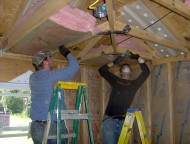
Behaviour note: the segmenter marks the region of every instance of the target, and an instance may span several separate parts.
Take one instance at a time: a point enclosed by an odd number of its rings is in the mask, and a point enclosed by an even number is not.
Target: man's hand
[[[134,59],[138,60],[139,57],[141,57],[137,54],[133,54],[132,52],[130,52],[130,56],[128,56],[132,59]]]
[[[67,56],[70,52],[67,48],[66,49],[64,45],[61,46],[59,46],[59,50],[62,56],[63,55],[64,57],[68,57]]]
[[[125,59],[125,55],[120,55],[114,60],[113,61],[114,66],[115,64],[119,64],[121,62]]]

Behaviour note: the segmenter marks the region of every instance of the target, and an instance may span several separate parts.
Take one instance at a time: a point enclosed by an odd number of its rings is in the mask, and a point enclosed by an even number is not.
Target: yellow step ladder
[[[126,115],[123,125],[120,135],[118,142],[118,144],[128,144],[129,139],[131,134],[132,129],[135,118],[136,118],[137,123],[142,144],[149,144],[148,138],[145,127],[143,117],[141,112],[140,109],[136,108],[129,108]]]
[[[44,135],[42,142],[42,144],[46,144],[48,139],[57,139],[57,144],[61,144],[61,139],[64,138],[72,138],[71,144],[75,144],[77,143],[78,136],[78,132],[79,120],[87,120],[88,126],[89,135],[90,139],[90,144],[94,144],[91,122],[90,116],[90,112],[88,104],[88,100],[86,90],[86,85],[85,83],[67,82],[58,81],[55,85],[54,91],[54,95],[52,100],[51,100],[48,116],[47,124],[45,128]],[[62,88],[64,90],[77,90],[76,99],[76,106],[75,104],[76,110],[61,110],[61,92]],[[73,133],[61,135],[61,120],[74,120],[73,123]],[[53,136],[48,136],[51,123],[51,118],[54,113],[57,113],[57,135]],[[81,109],[81,106],[83,98],[82,96],[84,96],[85,107],[86,109],[86,113],[80,113]],[[55,111],[55,106],[56,102],[57,104],[56,110]]]

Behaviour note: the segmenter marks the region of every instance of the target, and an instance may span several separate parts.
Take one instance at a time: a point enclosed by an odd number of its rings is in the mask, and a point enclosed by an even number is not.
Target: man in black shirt
[[[120,67],[120,71],[121,77],[119,77],[110,72],[109,69],[111,67],[122,62],[125,57],[123,54],[123,56],[121,55],[116,58],[112,63],[106,64],[99,68],[99,72],[102,77],[110,84],[112,89],[111,92],[109,99],[108,104],[106,108],[104,116],[103,123],[104,144],[117,144],[118,139],[120,135],[121,130],[127,109],[131,107],[130,106],[138,89],[144,82],[146,80],[150,73],[149,69],[145,63],[144,59],[142,58],[137,54],[130,53],[130,54],[129,58],[138,60],[140,67],[142,71],[140,75],[135,80],[131,80],[132,69],[131,68],[128,64],[124,64]]]

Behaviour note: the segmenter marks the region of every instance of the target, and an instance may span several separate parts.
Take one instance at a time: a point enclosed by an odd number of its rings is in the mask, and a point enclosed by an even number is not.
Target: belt
[[[33,120],[33,122],[40,123],[44,124],[48,122],[45,120]]]
[[[103,119],[103,121],[104,121],[109,118],[121,120],[124,120],[125,118],[125,116],[124,115],[112,116],[105,115]]]
[[[111,116],[112,119],[124,120],[126,118],[123,116]]]
[[[45,120],[33,120],[33,122],[40,123],[44,124],[48,122]],[[56,123],[58,122],[56,121],[52,121]],[[61,123],[63,122],[62,120]]]

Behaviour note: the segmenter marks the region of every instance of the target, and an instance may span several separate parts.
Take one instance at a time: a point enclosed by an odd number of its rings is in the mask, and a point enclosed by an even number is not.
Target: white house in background
[[[30,76],[33,72],[29,70],[29,71],[26,72],[19,76],[15,78],[8,82],[19,83],[29,83],[29,78]]]

